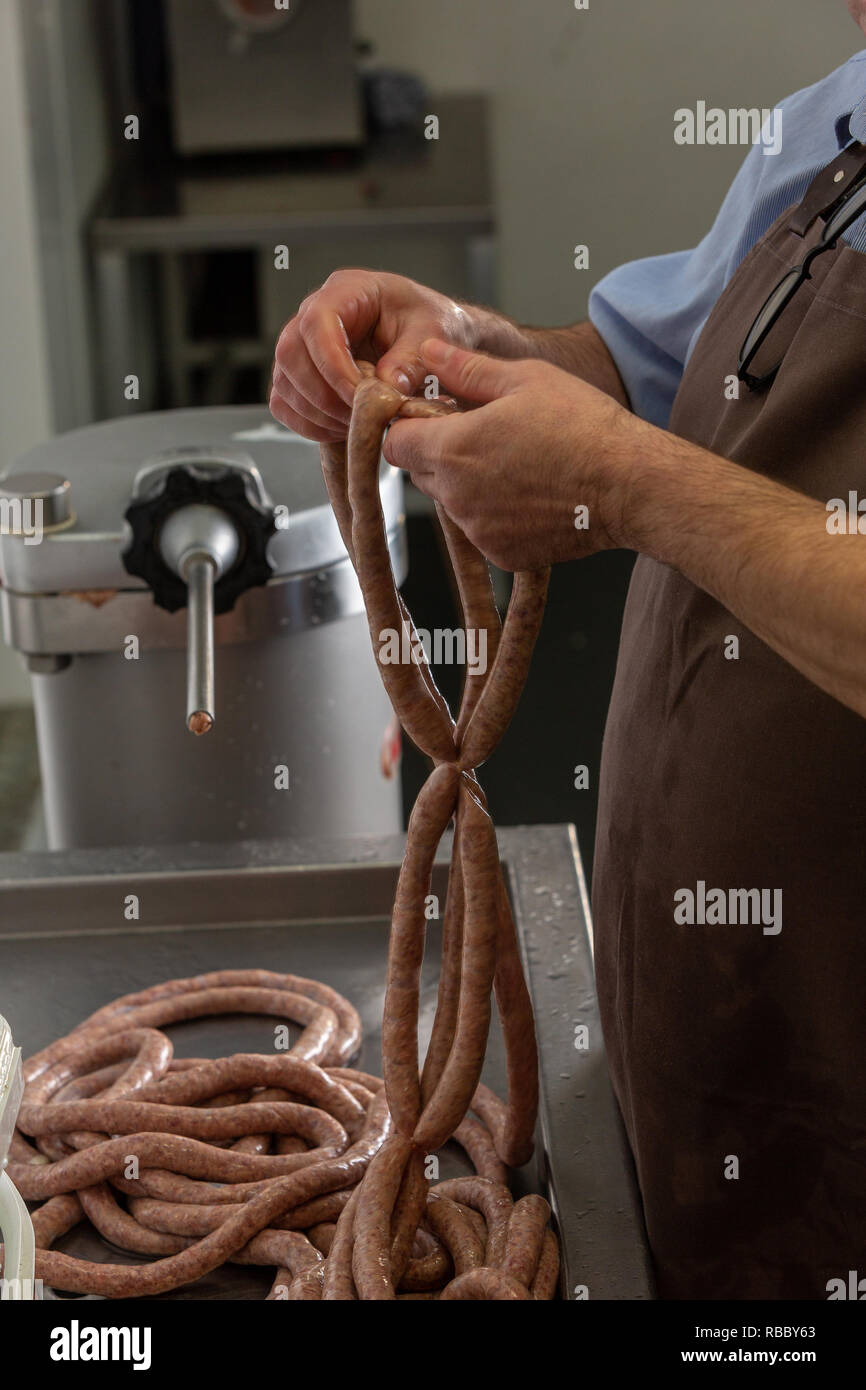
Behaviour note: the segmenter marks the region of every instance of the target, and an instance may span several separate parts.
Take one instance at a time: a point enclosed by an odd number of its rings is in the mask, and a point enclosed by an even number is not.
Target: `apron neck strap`
[[[839,154],[832,162],[816,176],[789,222],[789,230],[803,238],[819,216],[826,218],[850,190],[866,172],[866,146],[855,141]]]

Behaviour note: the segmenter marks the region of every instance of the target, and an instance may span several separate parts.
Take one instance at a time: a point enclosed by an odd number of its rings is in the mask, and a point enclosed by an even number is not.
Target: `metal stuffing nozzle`
[[[201,735],[211,731],[215,718],[214,665],[214,583],[235,564],[240,545],[239,534],[231,518],[218,507],[201,503],[193,503],[175,510],[164,522],[159,535],[159,550],[165,564],[187,584],[187,727],[194,734]]]

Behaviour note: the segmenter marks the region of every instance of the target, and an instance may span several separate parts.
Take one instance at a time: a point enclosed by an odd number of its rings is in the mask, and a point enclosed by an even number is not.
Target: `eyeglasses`
[[[754,375],[749,372],[749,368],[784,310],[805,281],[811,278],[811,266],[819,255],[834,248],[838,239],[866,209],[866,179],[845,197],[827,222],[820,240],[809,252],[802,263],[788,271],[770,294],[756,317],[740,351],[738,365],[738,377],[753,391],[769,386],[775,378],[782,364],[781,360],[769,371]]]

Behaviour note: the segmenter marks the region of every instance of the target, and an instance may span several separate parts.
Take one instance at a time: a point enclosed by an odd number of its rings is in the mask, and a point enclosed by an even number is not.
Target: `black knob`
[[[214,587],[214,613],[230,612],[240,594],[252,587],[265,584],[273,572],[267,557],[267,543],[277,530],[273,509],[264,505],[241,470],[229,464],[197,462],[193,464],[179,464],[161,473],[151,490],[131,502],[124,515],[132,530],[132,538],[122,557],[127,572],[145,580],[153,593],[156,604],[171,613],[187,606],[187,587],[183,579],[170,568],[160,552],[160,531],[168,516],[187,505],[205,503],[219,508],[231,518],[238,532],[239,544],[237,557],[229,569],[216,580]]]

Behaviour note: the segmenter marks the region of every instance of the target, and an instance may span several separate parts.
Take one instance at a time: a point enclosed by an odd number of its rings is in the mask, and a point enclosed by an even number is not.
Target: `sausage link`
[[[383,681],[405,730],[422,751],[441,762],[454,757],[452,722],[443,698],[420,672],[426,661],[416,630],[398,596],[390,561],[379,489],[379,461],[383,431],[404,400],[398,392],[376,378],[366,378],[357,387],[348,440],[348,497],[352,515],[352,554],[364,596],[369,630]],[[416,661],[389,663],[380,660],[380,645],[384,631],[403,634],[405,628]]]
[[[456,844],[450,867],[443,920],[437,1005],[421,1076],[421,1102],[425,1106],[438,1085],[453,1044],[459,1004],[461,981],[461,968],[465,915],[465,903],[460,846],[462,839],[462,819],[458,797],[455,836]]]
[[[498,911],[499,931],[494,992],[498,1014],[505,1042],[508,1104],[502,1121],[493,1131],[497,1152],[504,1163],[512,1167],[522,1166],[531,1158],[538,1105],[538,1061],[533,1010],[521,963],[515,927],[505,886],[500,877],[498,888]]]
[[[398,1288],[411,1256],[419,1225],[426,1208],[429,1183],[425,1175],[425,1155],[417,1149],[410,1154],[405,1167],[401,1184],[394,1206],[391,1230],[390,1275],[393,1286]]]
[[[352,1269],[355,1213],[359,1188],[355,1188],[339,1217],[326,1264],[322,1288],[322,1300],[327,1301],[352,1301],[357,1299]]]
[[[558,1283],[560,1262],[558,1241],[549,1227],[545,1232],[538,1267],[530,1289],[534,1299],[541,1301],[554,1299]]]
[[[399,1293],[422,1292],[441,1289],[453,1276],[453,1264],[447,1249],[437,1242],[436,1247],[422,1256],[414,1257],[410,1260],[399,1286]]]
[[[505,1273],[514,1277],[527,1287],[531,1285],[537,1271],[550,1212],[547,1202],[538,1194],[530,1194],[520,1199],[514,1206],[507,1230],[504,1253],[500,1267]]]
[[[418,1070],[418,1017],[420,978],[426,931],[424,904],[429,890],[432,868],[438,844],[453,812],[459,776],[453,763],[438,766],[424,785],[410,817],[409,841],[398,879],[390,937],[382,1033],[383,1071],[390,1109],[398,1131],[406,1137],[413,1135],[420,1110],[420,1086]]]
[[[75,1031],[106,1021],[139,1005],[147,1004],[172,995],[234,986],[285,990],[290,993],[303,995],[331,1009],[338,1017],[347,1058],[357,1051],[361,1037],[361,1023],[359,1014],[351,1003],[328,985],[305,977],[258,969],[220,971],[183,979],[171,980],[122,997],[92,1014],[79,1025]]]
[[[308,1227],[306,1233],[308,1238],[325,1257],[328,1253],[331,1247],[336,1226],[336,1222],[322,1222]]]
[[[524,1285],[518,1280],[500,1270],[484,1266],[467,1271],[448,1284],[439,1296],[443,1300],[529,1300],[531,1295]]]
[[[433,1192],[428,1203],[427,1220],[432,1230],[450,1253],[456,1277],[472,1268],[481,1267],[484,1261],[485,1246],[470,1220],[466,1218],[457,1203]]]
[[[43,1205],[32,1212],[31,1216],[36,1246],[48,1249],[54,1241],[64,1235],[82,1220],[84,1212],[79,1199],[75,1194],[63,1194],[48,1199]]]
[[[513,1202],[508,1188],[503,1184],[497,1184],[480,1177],[468,1177],[447,1180],[436,1185],[434,1192],[451,1198],[478,1211],[484,1218],[487,1229],[487,1243],[485,1253],[485,1266],[499,1266],[504,1255],[508,1228],[513,1208]]]
[[[486,762],[511,720],[527,677],[529,661],[542,622],[550,571],[523,571],[515,575],[513,589],[496,656],[461,742],[461,765],[473,769]]]
[[[320,1263],[302,1272],[289,1285],[287,1294],[283,1295],[282,1290],[289,1275],[289,1271],[280,1271],[267,1298],[271,1299],[285,1296],[290,1301],[314,1301],[321,1300],[323,1295],[324,1263]]]
[[[490,994],[495,970],[497,931],[496,902],[496,877],[500,870],[491,821],[462,779],[460,789],[460,849],[466,907],[461,969],[461,987],[452,1048],[438,1083],[419,1120],[414,1136],[415,1144],[428,1150],[438,1149],[453,1132],[468,1109],[483,1063],[491,1012]]]
[[[392,1300],[395,1296],[390,1261],[392,1215],[411,1150],[410,1141],[395,1133],[382,1147],[373,1159],[359,1189],[354,1220],[352,1271],[355,1285],[362,1300]]]
[[[494,595],[490,571],[485,559],[475,548],[441,505],[436,503],[437,516],[443,532],[457,583],[461,604],[464,628],[467,634],[471,631],[485,634],[487,669],[494,662],[499,644],[502,626]],[[473,714],[484,687],[484,680],[478,674],[471,674],[467,666],[454,738],[456,745],[460,747],[469,721]]]
[[[135,1217],[120,1207],[107,1183],[100,1183],[79,1190],[78,1196],[83,1212],[97,1231],[114,1246],[136,1254],[151,1255],[164,1255],[175,1254],[185,1248],[185,1242],[177,1236],[153,1231],[140,1224]]]
[[[471,1161],[478,1175],[500,1184],[505,1184],[507,1180],[507,1171],[497,1152],[492,1135],[485,1124],[468,1113],[455,1130],[453,1138],[464,1150]]]

